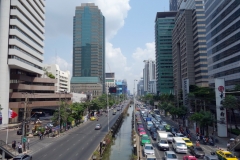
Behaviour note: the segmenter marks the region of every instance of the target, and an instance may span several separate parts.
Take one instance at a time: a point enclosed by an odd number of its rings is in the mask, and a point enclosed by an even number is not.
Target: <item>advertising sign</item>
[[[188,101],[189,87],[189,79],[182,79],[182,84],[183,98],[183,105],[186,107],[188,107],[188,103],[189,105]]]
[[[227,137],[227,123],[226,110],[222,105],[222,101],[224,100],[225,96],[225,80],[223,79],[217,79],[219,78],[215,79],[215,89],[216,105],[217,121],[217,132],[219,137]]]

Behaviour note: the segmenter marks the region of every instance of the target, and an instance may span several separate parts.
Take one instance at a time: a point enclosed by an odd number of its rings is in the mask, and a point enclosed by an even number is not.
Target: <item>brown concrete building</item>
[[[16,69],[12,69],[10,73],[10,83],[9,104],[9,108],[13,109],[14,111],[18,113],[19,116],[17,118],[11,119],[11,122],[14,122],[21,121],[23,117],[24,109],[25,105],[25,101],[27,101],[27,117],[29,117],[32,109],[55,109],[59,106],[59,102],[60,98],[67,101],[69,103],[71,103],[71,99],[72,95],[70,94],[63,94],[55,93],[56,89],[55,83],[57,83],[56,79],[45,78],[41,78],[38,74]]]

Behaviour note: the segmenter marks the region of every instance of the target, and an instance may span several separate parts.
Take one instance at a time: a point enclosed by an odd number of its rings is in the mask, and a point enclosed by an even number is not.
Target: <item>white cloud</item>
[[[139,80],[142,76],[143,74],[144,60],[153,59],[154,61],[155,57],[155,43],[153,42],[151,43],[147,43],[145,44],[145,48],[137,48],[133,54],[132,53],[133,62],[132,60],[128,60],[122,53],[120,48],[114,48],[112,44],[107,42],[106,47],[106,62],[109,64],[106,64],[106,71],[110,71],[115,72],[116,78],[117,79],[127,79],[128,83],[128,90],[129,88],[132,92],[133,91],[134,85],[134,79]],[[110,65],[110,70],[109,68]]]
[[[60,69],[63,71],[70,71],[70,72],[72,76],[72,63],[70,63],[58,56],[54,57],[53,57],[46,62],[48,64],[55,64],[59,65]]]
[[[76,6],[80,6],[82,2],[83,3],[95,3],[102,12],[105,17],[106,35],[106,39],[107,41],[115,35],[116,35],[118,30],[124,25],[124,20],[127,16],[127,14],[130,9],[129,0],[79,0],[68,0],[59,2],[55,2],[58,0],[49,0],[47,1],[46,2],[46,32],[47,36],[51,37],[52,38],[56,38],[60,36],[61,35],[66,35],[72,37],[73,31],[73,18],[75,14],[75,10]]]

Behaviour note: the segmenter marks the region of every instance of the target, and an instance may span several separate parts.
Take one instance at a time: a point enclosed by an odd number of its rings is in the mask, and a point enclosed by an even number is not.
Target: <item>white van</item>
[[[153,125],[154,124],[150,121],[147,121],[147,129],[150,130],[150,129]]]
[[[172,143],[173,150],[177,153],[187,153],[187,146],[185,142],[182,138],[183,137],[174,137]]]

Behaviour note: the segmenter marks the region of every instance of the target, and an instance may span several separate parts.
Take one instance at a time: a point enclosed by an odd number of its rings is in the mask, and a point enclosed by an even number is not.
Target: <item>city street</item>
[[[38,152],[34,154],[33,155],[34,160],[50,159],[53,160],[80,160],[78,159],[84,160],[88,160],[97,147],[100,142],[108,132],[108,124],[107,126],[108,119],[105,115],[105,114],[100,117],[98,121],[93,121],[89,122],[81,127],[66,135],[57,141],[53,143],[47,147]],[[116,115],[112,115],[112,109],[109,114],[109,128],[111,127],[119,116],[121,112],[122,111],[118,111]],[[103,126],[101,130],[95,130],[95,125],[99,123]]]

